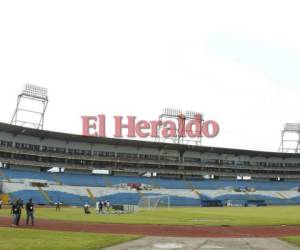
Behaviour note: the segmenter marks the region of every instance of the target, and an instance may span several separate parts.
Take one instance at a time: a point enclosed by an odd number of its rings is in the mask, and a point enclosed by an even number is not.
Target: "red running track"
[[[36,224],[34,227],[25,225],[25,221],[23,219],[19,228],[31,228],[45,230],[59,231],[82,232],[104,233],[121,234],[131,234],[153,236],[163,236],[186,237],[220,237],[224,238],[233,237],[279,237],[293,235],[300,235],[300,226],[221,226],[182,226],[160,225],[129,224],[106,224],[102,223],[80,222],[71,221],[53,220],[38,219]],[[0,217],[0,227],[11,227],[11,222],[13,220],[9,217]]]

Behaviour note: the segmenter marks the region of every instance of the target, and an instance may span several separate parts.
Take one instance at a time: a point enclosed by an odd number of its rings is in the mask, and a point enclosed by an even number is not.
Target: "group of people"
[[[23,210],[24,208],[23,200],[19,199],[16,200],[16,201],[12,203],[11,212],[12,217],[13,215],[13,219],[12,226],[19,226],[22,212],[22,208]],[[28,225],[30,220],[33,227],[34,223],[34,205],[32,199],[30,198],[26,204],[25,206],[26,214],[26,224]]]
[[[104,213],[109,212],[110,206],[111,206],[109,201],[105,200],[106,201],[100,201],[96,202],[96,212],[99,213]],[[90,205],[87,201],[83,206],[84,212],[85,214],[89,214],[91,213],[90,210]]]
[[[109,201],[105,200],[106,201],[100,201],[96,203],[96,208],[98,209],[98,213],[102,213],[109,212],[110,206],[111,206]]]

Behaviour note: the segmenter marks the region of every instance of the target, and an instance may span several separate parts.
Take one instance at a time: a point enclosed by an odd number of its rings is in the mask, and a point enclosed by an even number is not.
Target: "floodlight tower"
[[[186,120],[189,120],[200,119],[198,120],[201,124],[203,120],[202,120],[203,115],[201,113],[193,111],[186,111],[185,114]],[[188,140],[194,143],[196,145],[201,145],[202,143],[201,137],[197,137],[193,138],[193,140]]]
[[[29,126],[38,129],[43,129],[44,125],[44,119],[45,113],[48,103],[48,91],[46,88],[37,86],[30,84],[26,84],[23,88],[22,92],[18,95],[16,108],[14,112],[13,116],[11,120],[11,124],[15,125],[24,126]]]
[[[180,109],[168,108],[164,108],[161,113],[159,117],[159,123],[160,121],[158,128],[158,136],[156,139],[156,141],[164,142],[168,142],[182,144],[192,144],[201,145],[201,137],[192,138],[188,139],[187,137],[182,136],[179,130],[180,128],[178,122],[178,120],[182,120],[185,128],[186,121],[187,122],[196,119],[198,118],[196,117],[202,117],[200,113],[198,112],[190,111],[186,111],[185,113],[181,110]],[[175,137],[171,137],[165,138],[161,136],[161,131],[163,122],[167,120],[171,120],[178,124],[177,125],[175,133]]]
[[[166,138],[162,137],[160,131],[161,131],[163,122],[167,120],[168,119],[177,120],[181,115],[184,119],[185,121],[182,110],[178,109],[170,108],[164,108],[162,111],[162,112],[159,117],[159,124],[158,131],[159,131],[157,140],[160,141],[164,142],[181,143],[183,142],[183,138],[179,136],[178,130],[174,131],[176,135],[176,137],[172,137]]]
[[[300,153],[300,123],[286,123],[282,132],[281,133],[281,143],[279,149],[280,152],[293,153]]]

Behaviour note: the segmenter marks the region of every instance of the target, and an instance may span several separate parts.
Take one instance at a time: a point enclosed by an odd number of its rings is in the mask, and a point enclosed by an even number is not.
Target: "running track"
[[[220,237],[224,238],[233,237],[237,238],[246,237],[279,237],[291,235],[300,235],[300,226],[234,226],[230,227],[220,226],[179,226],[157,225],[129,224],[109,224],[85,222],[64,221],[58,220],[52,220],[38,219],[37,223],[34,227],[30,226],[26,226],[24,220],[21,221],[20,228],[31,228],[45,230],[59,231],[82,232],[104,233],[123,234],[132,234],[150,236],[163,236],[186,237]],[[0,227],[11,227],[11,217],[0,217]]]

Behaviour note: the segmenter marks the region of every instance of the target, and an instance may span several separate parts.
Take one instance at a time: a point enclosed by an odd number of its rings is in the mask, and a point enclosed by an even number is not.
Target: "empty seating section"
[[[52,202],[52,204],[59,202],[63,204],[77,206],[85,203],[86,202],[92,202],[86,197],[82,197],[78,195],[61,192],[55,191],[49,191],[48,194]],[[31,197],[36,204],[41,204],[45,205],[49,204],[49,202],[39,191],[33,190],[21,190],[23,191],[19,191],[10,193],[10,200],[13,201],[19,198],[21,198],[24,202],[28,201]]]
[[[201,201],[200,199],[196,199],[181,197],[175,196],[171,196],[170,199],[170,205],[175,206],[199,206],[201,205]]]
[[[126,184],[131,183],[139,183],[153,186],[154,187],[158,187],[172,189],[209,189],[213,190],[218,189],[249,188],[253,188],[257,190],[284,190],[297,189],[300,185],[300,181],[285,181],[281,182],[277,181],[263,181],[255,180],[251,181],[229,180],[176,180],[156,178],[140,177],[132,177],[103,175],[81,174],[59,173],[55,173],[55,175],[49,172],[26,171],[1,169],[1,171],[8,177],[11,179],[38,179],[56,182],[58,178],[64,185],[89,186],[95,186],[104,187],[118,185],[124,183]],[[3,178],[0,174],[0,179]]]
[[[7,177],[11,179],[34,179],[45,180],[53,182],[55,181],[53,177],[53,174],[48,172],[29,171],[13,170],[2,169],[2,171],[5,175]]]
[[[105,186],[105,182],[104,181],[100,176],[92,175],[88,175],[82,174],[84,175],[75,174],[57,173],[55,173],[63,184],[67,185],[84,186]]]
[[[297,188],[300,184],[300,182],[298,181],[288,181],[284,182],[274,181],[253,180],[249,181],[233,180],[204,180],[202,181],[189,181],[189,182],[194,188],[201,189],[213,189],[211,190],[220,189],[241,188],[243,189],[248,188],[253,188],[257,190],[288,190],[293,188]]]
[[[50,198],[53,203],[57,203],[59,202],[63,204],[70,205],[77,205],[84,204],[85,201],[82,201],[80,196],[79,195],[71,194],[63,192],[55,191],[49,191],[48,194]]]
[[[297,189],[300,184],[298,181],[288,181],[284,182],[274,181],[250,181],[228,180],[201,180],[197,181],[181,180],[176,180],[156,178],[140,177],[124,177],[120,176],[98,175],[88,175],[68,174],[62,173],[60,174],[55,174],[59,177],[63,184],[69,185],[90,186],[113,186],[118,185],[124,183],[126,184],[131,183],[139,183],[149,185],[157,188],[158,187],[172,189],[189,189],[193,188],[198,189],[209,189],[216,190],[214,189],[247,188],[253,188],[259,190],[282,190]]]
[[[19,198],[20,198],[25,202],[26,202],[31,198],[33,199],[36,204],[48,204],[48,202],[45,198],[39,191],[33,190],[21,190],[23,191],[18,191],[10,193],[10,200],[13,201]]]
[[[265,200],[267,204],[300,204],[300,196],[298,192],[299,181],[272,181],[256,180],[250,181],[228,180],[175,180],[158,178],[117,176],[84,174],[39,172],[37,171],[26,171],[18,170],[0,169],[0,181],[5,181],[5,178],[10,178],[12,182],[24,179],[30,179],[43,180],[47,181],[51,184],[57,183],[74,187],[62,189],[57,189],[58,185],[51,185],[42,188],[32,187],[27,190],[25,186],[23,190],[13,191],[9,194],[12,200],[17,198],[21,198],[25,201],[32,197],[36,204],[46,204],[60,202],[69,205],[83,205],[85,202],[94,203],[89,197],[85,187],[100,187],[107,187],[106,191],[99,192],[95,189],[91,188],[97,193],[96,200],[108,200],[113,204],[138,204],[142,195],[148,195],[148,193],[143,191],[124,191],[124,189],[116,192],[113,187],[123,184],[127,185],[131,183],[143,184],[151,186],[153,190],[149,189],[149,195],[161,195],[159,190],[169,189],[170,203],[177,206],[197,206],[201,204],[201,200],[220,200],[224,202],[230,201],[234,204],[244,204],[249,200]],[[184,196],[179,193],[177,189],[184,190],[184,193],[193,193],[190,195]],[[195,195],[194,189],[198,190],[199,196]],[[83,187],[80,194],[78,186]],[[251,193],[248,188],[253,188]]]

